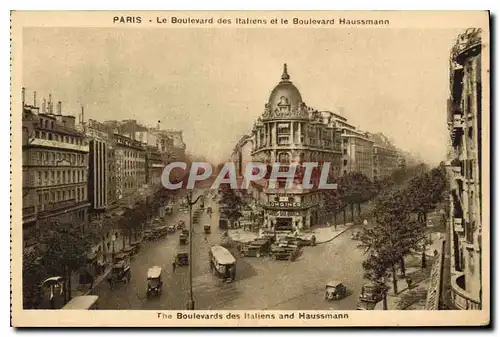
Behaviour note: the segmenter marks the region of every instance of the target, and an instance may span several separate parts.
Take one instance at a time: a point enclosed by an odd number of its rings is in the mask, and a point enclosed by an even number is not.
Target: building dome
[[[288,65],[284,64],[283,72],[281,80],[271,93],[269,99],[269,106],[271,110],[278,109],[282,106],[289,106],[291,111],[295,111],[301,105],[302,101],[301,95],[299,91],[293,84],[290,80],[290,77],[287,71],[287,66]]]

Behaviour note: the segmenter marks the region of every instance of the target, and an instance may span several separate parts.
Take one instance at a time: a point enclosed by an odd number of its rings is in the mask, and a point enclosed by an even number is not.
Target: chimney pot
[[[22,105],[24,108],[25,104],[25,87],[22,87]]]
[[[62,102],[60,101],[58,101],[57,111],[58,115],[61,115],[62,113]]]
[[[34,107],[37,107],[36,92],[37,91],[34,91],[33,100],[34,98],[34,104],[33,102]]]

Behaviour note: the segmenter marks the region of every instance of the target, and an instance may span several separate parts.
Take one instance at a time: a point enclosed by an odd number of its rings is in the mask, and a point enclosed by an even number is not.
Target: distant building
[[[450,64],[450,98],[448,102],[448,124],[451,142],[450,158],[450,200],[451,254],[451,302],[456,309],[469,310],[480,310],[482,303],[481,271],[483,271],[481,257],[482,250],[481,241],[482,217],[481,207],[482,185],[481,169],[482,165],[481,150],[482,146],[481,117],[483,113],[482,98],[482,82],[489,79],[482,79],[481,68],[481,52],[482,46],[480,29],[470,29],[459,36],[451,51]]]
[[[346,118],[338,114],[332,113],[335,122],[340,129],[342,141],[342,157],[341,174],[344,175],[350,172],[357,172],[364,175],[371,180],[373,179],[373,141],[369,138],[368,134],[357,129],[348,123]]]
[[[146,152],[141,143],[119,134],[114,133],[113,138],[115,145],[114,153],[115,157],[116,192],[117,200],[127,200],[130,198],[134,198],[138,191],[146,182]]]
[[[44,224],[54,221],[58,221],[62,223],[70,223],[76,226],[83,226],[88,222],[87,213],[89,205],[87,192],[88,160],[89,147],[83,134],[75,129],[75,116],[62,115],[62,103],[59,101],[55,112],[50,95],[48,102],[44,101],[41,109],[37,106],[35,97],[33,105],[25,104],[25,91],[23,87],[23,127],[23,235],[25,248],[35,245],[38,232],[43,229]]]
[[[108,130],[100,123],[93,120],[89,120],[88,124],[84,129],[89,145],[89,171],[88,182],[89,200],[91,204],[92,218],[105,211],[109,205],[108,200],[108,183],[114,179],[114,172],[109,170],[109,156],[108,152],[112,146]]]
[[[370,138],[372,139],[373,143],[373,180],[381,180],[386,177],[390,175],[393,171],[399,167],[399,161],[400,153],[398,149],[381,133],[376,133],[374,134],[370,134]]]

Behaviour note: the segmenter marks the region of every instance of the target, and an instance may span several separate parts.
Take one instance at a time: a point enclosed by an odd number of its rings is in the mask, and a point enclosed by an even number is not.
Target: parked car
[[[327,283],[325,289],[325,299],[328,300],[339,300],[346,297],[348,293],[347,294],[347,289],[345,285],[342,282],[333,280]]]
[[[242,255],[246,257],[260,257],[269,254],[271,250],[271,243],[269,239],[257,239],[252,242],[251,242],[242,249]]]
[[[177,224],[177,229],[181,229],[181,230],[185,228],[185,221],[181,220],[179,220],[179,222]]]

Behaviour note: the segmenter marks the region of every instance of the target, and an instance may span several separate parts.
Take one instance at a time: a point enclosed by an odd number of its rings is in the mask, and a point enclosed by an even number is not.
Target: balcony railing
[[[36,211],[35,206],[30,206],[26,207],[23,207],[22,211],[23,217],[28,217],[36,214]]]
[[[481,310],[481,302],[477,299],[473,299],[471,295],[465,290],[465,277],[463,273],[460,273],[452,277],[451,288],[451,300],[453,304],[457,309],[462,310]]]
[[[44,205],[43,210],[43,212],[47,212],[54,211],[61,209],[66,208],[73,206],[77,204],[76,199],[71,199],[63,201],[49,204]]]

